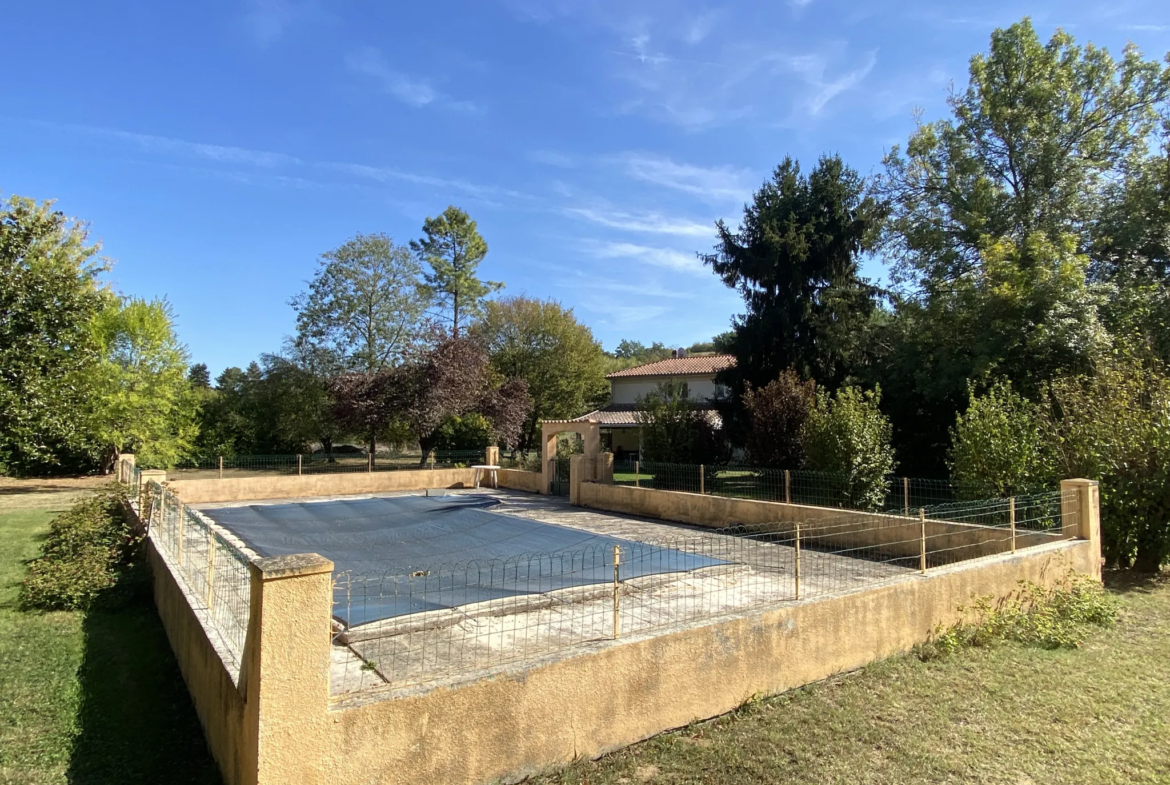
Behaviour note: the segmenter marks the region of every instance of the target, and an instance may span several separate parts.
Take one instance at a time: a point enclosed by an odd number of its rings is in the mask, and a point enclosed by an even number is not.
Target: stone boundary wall
[[[801,527],[802,541],[828,548],[872,548],[891,557],[917,557],[920,552],[921,524],[918,517],[754,500],[585,482],[575,485],[570,481],[570,499],[580,506],[714,528],[721,528],[740,524],[792,535],[797,522]],[[1008,552],[1012,546],[1006,528],[934,519],[926,519],[926,536],[930,551],[945,555],[945,560],[951,562]],[[1065,521],[1064,532],[1054,533],[1018,530],[1017,548],[1030,547],[1074,536],[1072,521]]]
[[[424,469],[369,473],[363,472],[290,476],[266,476],[238,478],[186,480],[178,479],[172,480],[167,484],[186,504],[342,495],[419,490],[430,488],[472,488],[474,483],[474,471],[469,468],[456,469]]]
[[[511,469],[501,469],[497,471],[499,487],[539,494],[547,492],[543,487],[543,473]]]

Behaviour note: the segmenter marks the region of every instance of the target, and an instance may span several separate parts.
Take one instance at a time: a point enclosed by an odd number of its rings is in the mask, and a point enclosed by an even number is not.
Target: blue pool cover
[[[613,582],[613,545],[621,547],[621,578],[686,571],[725,563],[707,556],[605,536],[492,511],[499,501],[488,496],[464,495],[441,497],[408,496],[257,505],[203,509],[203,513],[238,536],[263,557],[314,552],[335,562],[334,616],[349,626],[430,610],[578,586]]]

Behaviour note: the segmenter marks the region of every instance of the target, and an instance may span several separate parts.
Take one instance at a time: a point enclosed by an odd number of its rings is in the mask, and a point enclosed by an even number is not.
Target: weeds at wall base
[[[914,648],[914,654],[923,661],[940,659],[971,647],[990,647],[1008,641],[1046,649],[1071,649],[1080,647],[1085,633],[1090,627],[1110,627],[1117,620],[1118,601],[1106,592],[1101,584],[1089,577],[1070,570],[1057,585],[1048,590],[1029,581],[1020,581],[1018,590],[995,604],[990,596],[977,597],[971,606],[957,609],[964,615],[962,621],[946,627],[939,625],[928,640]]]

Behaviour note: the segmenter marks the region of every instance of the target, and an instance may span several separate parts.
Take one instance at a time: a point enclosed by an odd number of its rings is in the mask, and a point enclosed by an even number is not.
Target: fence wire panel
[[[614,484],[636,486],[652,489],[708,494],[727,497],[836,508],[909,513],[921,507],[957,502],[962,500],[986,498],[987,493],[974,488],[965,488],[946,480],[888,476],[876,487],[868,487],[844,475],[804,470],[789,470],[736,465],[708,465],[623,461],[614,465]]]
[[[824,597],[923,572],[944,565],[1073,537],[1079,516],[1077,494],[1070,490],[1017,498],[922,507],[908,515],[877,512],[840,514],[816,520],[732,527],[707,533],[650,537],[654,542],[623,540],[607,545],[553,553],[421,568],[407,574],[339,574],[334,583],[334,648],[332,690],[335,695],[376,687],[395,689],[454,679],[580,647],[703,620],[772,603]]]
[[[148,487],[146,512],[150,522],[150,536],[158,548],[167,555],[185,583],[188,601],[212,634],[217,634],[226,665],[237,672],[242,658],[246,638],[250,609],[250,578],[248,557],[213,528],[197,513],[181,503],[178,497],[157,483],[151,482]]]
[[[297,475],[376,472],[431,468],[459,468],[485,463],[486,449],[473,450],[435,450],[425,455],[418,453],[376,453],[372,456],[362,451],[334,453],[312,453],[284,455],[242,456],[215,456],[183,461],[168,469],[171,474],[186,479],[237,478],[258,475]]]

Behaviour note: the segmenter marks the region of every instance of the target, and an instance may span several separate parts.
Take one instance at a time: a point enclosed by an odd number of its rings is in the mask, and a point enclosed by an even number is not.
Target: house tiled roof
[[[734,355],[703,355],[678,358],[673,358],[625,369],[608,374],[607,379],[634,377],[676,376],[681,375],[706,375],[715,373],[735,365]]]
[[[601,427],[635,427],[639,425],[636,413],[636,404],[611,404],[610,405],[573,419],[573,422],[597,421]],[[705,409],[705,417],[716,427],[721,427],[722,423],[720,415],[713,409]]]

